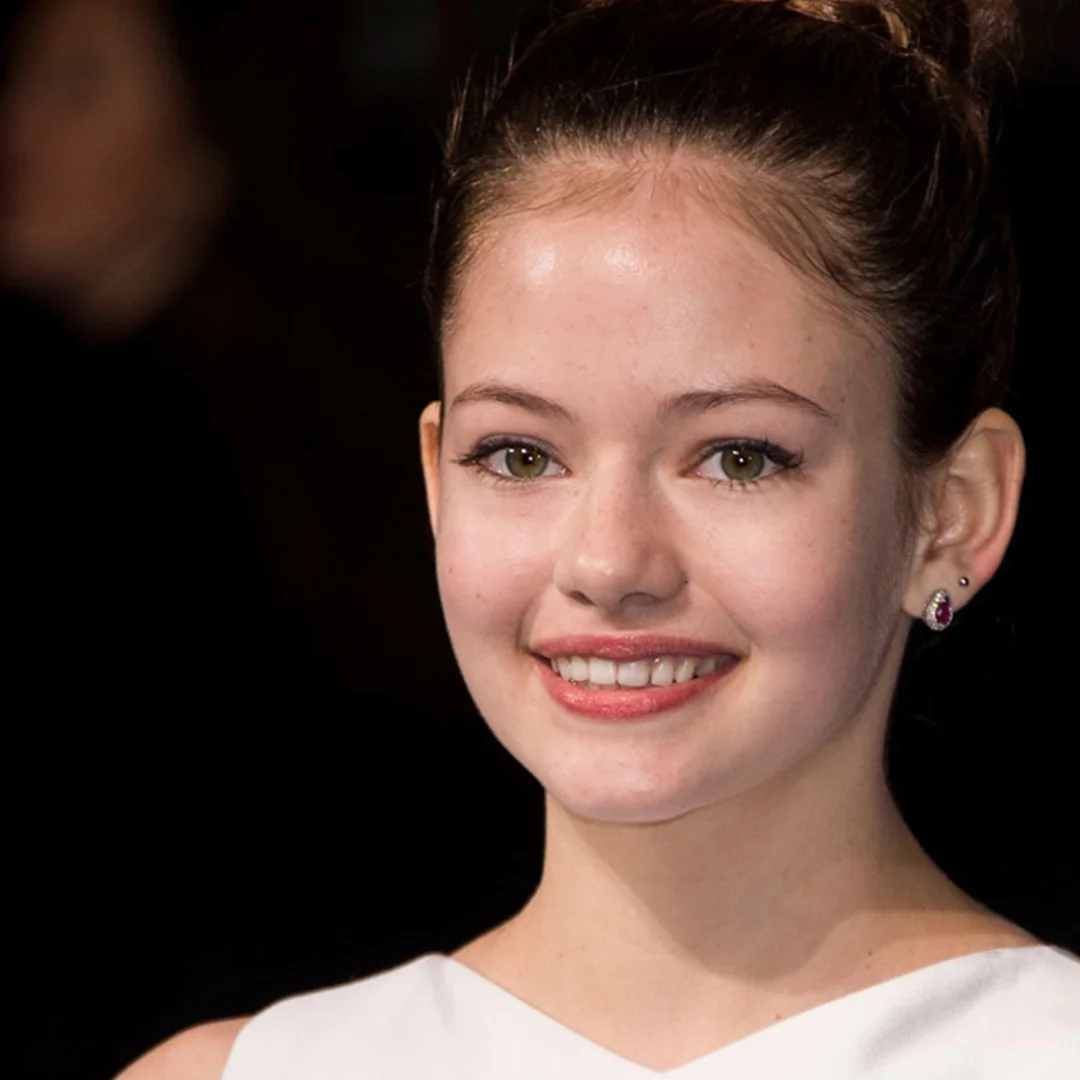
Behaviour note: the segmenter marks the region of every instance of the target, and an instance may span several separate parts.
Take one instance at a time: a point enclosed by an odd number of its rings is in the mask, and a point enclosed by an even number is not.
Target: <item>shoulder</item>
[[[969,1061],[978,1057],[983,1075],[989,1079],[1023,1077],[1027,1080],[1061,1080],[1068,1076],[1080,1076],[1080,959],[1064,950],[1047,946],[1006,949],[988,955],[981,973],[976,967],[970,984],[960,987],[945,1007],[949,1010]]]
[[[1045,1037],[1060,1036],[1066,1039],[1073,1052],[1080,1056],[1080,958],[1063,949],[1052,946],[1013,950],[1012,977],[1004,981],[999,994],[1003,1023],[1010,1011]]]
[[[429,1031],[443,995],[438,975],[440,967],[437,957],[426,956],[400,967],[344,985],[304,993],[277,1001],[254,1016],[197,1025],[168,1039],[132,1063],[114,1080],[223,1080],[227,1073],[230,1080],[276,1080],[298,1069],[301,1074],[323,1077],[336,1077],[340,1062],[363,1060],[388,1052],[385,1043],[404,1035],[406,1040],[426,1027]]]
[[[954,1011],[954,1018],[981,1025],[992,1041],[1005,1036],[1020,1042],[1026,1032],[1040,1040],[1058,1033],[1068,1035],[1071,1045],[1080,1047],[1080,959],[1063,949],[1044,944],[991,949],[957,958],[923,969],[919,995],[921,1002],[936,998],[940,1006],[948,1002]]]
[[[127,1067],[115,1080],[220,1080],[224,1072],[226,1062],[238,1035],[250,1018],[243,1017],[202,1024],[181,1032],[158,1045]]]
[[[908,1046],[917,1058],[920,1053],[929,1061],[950,1063],[941,1075],[975,1075],[989,1079],[1022,1076],[1027,1080],[1055,1080],[1080,1074],[1080,960],[1064,950],[1044,945],[993,950],[936,966],[908,988],[913,994],[907,995],[883,1030],[893,1037],[897,1047]]]
[[[912,1080],[957,1080],[1065,1080],[1080,1074],[1080,961],[1064,951],[1046,945],[1004,947],[953,957],[915,970],[794,1016],[773,1028],[768,1038],[750,1037],[730,1048],[731,1074],[799,1075],[807,1080]]]
[[[364,1075],[420,1076],[436,1071],[457,1034],[454,986],[448,981],[445,959],[429,954],[404,965],[342,985],[300,994],[274,1003],[244,1024],[228,1054],[227,1080],[294,1080],[297,1075],[329,1080]],[[144,1078],[148,1080],[172,1080],[172,1076]],[[141,1075],[123,1080],[145,1080]]]

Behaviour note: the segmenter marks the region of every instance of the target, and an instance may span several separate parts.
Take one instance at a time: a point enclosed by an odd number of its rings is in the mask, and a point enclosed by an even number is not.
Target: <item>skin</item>
[[[139,324],[163,305],[187,277],[208,242],[226,197],[226,166],[195,125],[185,83],[152,0],[46,0],[33,8],[18,35],[10,79],[0,106],[0,273],[19,287],[56,305],[75,325],[91,332],[115,333]]]
[[[661,161],[626,198],[506,215],[490,226],[465,278],[444,344],[446,396],[423,414],[421,434],[441,593],[454,650],[476,703],[497,736],[547,792],[547,846],[542,883],[522,914],[456,954],[462,963],[623,1056],[659,1070],[674,1067],[801,1010],[940,959],[1030,939],[957,891],[927,858],[902,822],[887,790],[882,763],[886,721],[907,633],[930,593],[967,575],[978,585],[994,573],[1011,535],[1023,469],[1023,443],[1013,421],[995,409],[981,416],[942,467],[923,479],[922,529],[905,528],[892,362],[869,328],[842,316],[820,291],[736,222],[696,199],[688,167]],[[740,660],[712,692],[646,721],[599,723],[573,715],[552,699],[539,676],[538,643],[567,634],[616,634],[642,630],[717,644]],[[723,484],[719,460],[700,457],[716,439],[765,439],[798,454],[799,467],[770,471],[749,487]],[[553,464],[535,481],[499,480],[506,451],[462,465],[483,438],[506,435],[547,451]],[[666,409],[680,396],[781,386],[818,406],[754,397],[710,408]],[[542,411],[511,401],[513,394],[535,395],[558,407]]]
[[[676,1068],[791,1015],[925,965],[983,949],[1031,944],[1031,937],[980,908],[933,866],[904,825],[886,788],[881,759],[888,709],[909,624],[933,590],[970,576],[969,597],[997,568],[1012,530],[1025,462],[1016,424],[996,409],[980,416],[939,469],[923,478],[918,531],[905,527],[891,362],[876,339],[730,217],[698,202],[678,160],[667,160],[618,198],[507,214],[490,224],[466,272],[444,345],[446,398],[424,410],[419,430],[442,597],[453,646],[476,703],[497,736],[546,789],[547,831],[543,881],[523,912],[453,954],[455,960],[617,1055],[659,1071]],[[598,722],[566,711],[543,688],[536,643],[563,634],[624,634],[641,630],[710,642],[739,658],[706,695],[645,720]],[[123,1080],[218,1076],[242,1020],[200,1027],[169,1041],[123,1073]],[[726,484],[711,444],[732,438],[766,439],[797,454],[798,468],[768,469],[750,488]],[[551,456],[536,480],[500,480],[508,455],[477,444],[495,435],[542,448]],[[739,388],[739,401],[685,397]],[[806,400],[780,401],[777,386]]]

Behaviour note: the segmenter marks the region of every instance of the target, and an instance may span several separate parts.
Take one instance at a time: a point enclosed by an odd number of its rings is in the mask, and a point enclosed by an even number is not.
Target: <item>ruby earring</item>
[[[949,593],[942,588],[934,592],[928,600],[923,610],[923,621],[928,628],[935,631],[945,630],[953,621],[954,611]]]

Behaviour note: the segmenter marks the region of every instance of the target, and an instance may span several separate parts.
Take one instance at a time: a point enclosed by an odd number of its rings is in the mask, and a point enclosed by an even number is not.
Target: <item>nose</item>
[[[555,586],[574,602],[614,613],[641,608],[649,608],[668,603],[680,594],[687,582],[662,497],[644,478],[631,477],[621,470],[622,475],[597,476],[585,488],[555,563]]]

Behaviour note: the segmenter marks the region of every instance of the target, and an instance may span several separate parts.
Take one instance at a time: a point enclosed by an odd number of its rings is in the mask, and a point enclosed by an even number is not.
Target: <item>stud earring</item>
[[[970,584],[970,579],[966,576],[962,576],[959,580],[959,586],[967,588]]]
[[[924,607],[922,617],[925,624],[929,629],[936,631],[945,630],[952,622],[954,613],[949,593],[943,589],[939,589],[932,594]]]

